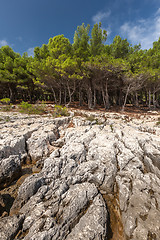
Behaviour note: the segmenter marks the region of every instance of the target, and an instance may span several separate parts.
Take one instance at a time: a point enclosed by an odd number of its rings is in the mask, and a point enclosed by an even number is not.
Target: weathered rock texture
[[[1,123],[0,151],[0,183],[3,189],[5,181],[9,184],[17,178],[17,168],[20,169],[29,159],[31,164],[42,160],[40,172],[32,174],[25,179],[19,187],[10,211],[10,216],[3,215],[0,220],[0,239],[51,240],[94,240],[111,239],[126,240],[130,239],[137,240],[144,240],[159,239],[160,233],[160,128],[155,124],[159,116],[143,116],[138,119],[118,114],[106,114],[94,113],[95,120],[91,122],[81,117],[72,117],[54,120],[48,117],[28,117],[24,115],[10,116],[9,121]],[[3,192],[0,194],[0,206],[3,210]]]

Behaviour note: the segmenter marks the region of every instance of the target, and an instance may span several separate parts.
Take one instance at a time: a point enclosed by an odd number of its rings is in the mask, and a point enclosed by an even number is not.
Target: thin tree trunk
[[[31,103],[32,101],[31,94],[29,90],[28,89],[28,94],[30,101]]]
[[[148,98],[149,102],[148,105],[150,111],[151,108],[151,93],[150,89],[148,93]]]
[[[156,105],[155,94],[155,89],[153,92],[153,108],[156,109]]]
[[[109,101],[108,88],[107,83],[106,81],[105,92],[105,97],[106,107],[104,108],[109,109],[110,106]]]
[[[62,101],[61,102],[62,98],[61,100],[62,96],[62,91],[60,87],[59,94],[59,105],[61,105],[61,103]]]
[[[156,107],[159,108],[160,107],[159,100],[159,95],[158,91],[155,95],[156,99]]]
[[[67,91],[65,87],[64,98],[64,103],[66,106],[67,98]]]
[[[91,87],[89,87],[88,92],[88,108],[91,109],[92,109],[92,91]]]
[[[55,92],[53,87],[51,85],[51,90],[52,90],[55,102],[57,105],[57,100]]]
[[[72,100],[72,96],[69,85],[67,82],[68,93],[69,95],[69,103],[67,105],[69,106]]]
[[[74,83],[74,87],[72,93],[69,86],[69,83],[67,81],[67,85],[69,97],[69,103],[66,105],[69,106],[70,105],[72,101],[72,97],[75,91],[75,81]]]
[[[127,89],[124,101],[124,103],[121,110],[123,112],[127,101],[128,93],[129,95],[130,86],[130,84]]]
[[[96,106],[96,101],[97,103],[96,99],[97,101],[96,96],[96,89],[94,87],[94,99],[93,108],[97,107]]]
[[[10,86],[8,86],[9,88],[10,100],[12,103],[13,99],[13,94],[12,90]]]
[[[91,109],[92,109],[93,105],[92,107],[92,96],[93,98],[92,93],[92,83],[90,78],[89,82],[88,93],[88,108]]]
[[[103,86],[101,83],[101,88],[103,100],[104,105],[105,109],[109,109],[110,104],[109,103],[109,98],[107,84],[106,82],[105,91],[104,90]]]
[[[83,104],[82,93],[81,88],[79,88],[79,106],[82,106]]]
[[[105,109],[106,109],[105,94],[104,93],[103,86],[101,90],[102,92],[102,96]]]
[[[138,99],[138,93],[136,91],[135,96],[135,104],[137,108],[139,106]]]

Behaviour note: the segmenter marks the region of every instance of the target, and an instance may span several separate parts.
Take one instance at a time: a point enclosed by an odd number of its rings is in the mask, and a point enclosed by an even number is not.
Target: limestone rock
[[[0,239],[50,240],[86,240],[90,239],[95,240],[99,239],[104,240],[110,238],[121,240],[130,239],[137,240],[158,239],[160,235],[160,139],[160,130],[155,124],[156,118],[145,116],[135,119],[132,117],[120,114],[110,113],[93,113],[82,112],[99,120],[93,124],[84,117],[73,117],[61,118],[53,120],[49,118],[20,116],[10,116],[11,121],[5,125],[5,121],[0,128],[1,133],[0,142],[1,155],[0,165],[6,166],[5,171],[1,171],[1,175],[6,176],[5,182],[13,179],[11,171],[16,172],[9,162],[12,162],[14,158],[21,166],[23,156],[26,154],[31,157],[32,162],[37,162],[36,168],[40,165],[41,169],[39,173],[35,173],[25,179],[19,188],[9,216],[3,216],[0,220]],[[69,128],[67,125],[71,119],[72,118],[72,123]],[[3,198],[0,202],[3,209]],[[6,132],[9,127],[10,134]],[[19,143],[17,151],[15,147]],[[101,121],[101,125],[96,124]]]
[[[5,217],[1,219],[0,224],[0,239],[7,240],[11,240],[16,239],[18,238],[15,238],[19,230],[20,230],[23,223],[24,217],[22,216],[14,216],[12,217]]]
[[[0,188],[3,188],[10,184],[11,182],[19,177],[20,177],[21,173],[21,165],[20,161],[19,156],[14,155],[10,155],[9,158],[2,159],[0,162]]]
[[[58,138],[58,134],[57,127],[53,125],[54,126],[47,126],[43,125],[45,126],[39,128],[38,130],[33,132],[31,136],[27,141],[27,145],[28,153],[31,158],[32,162],[35,162],[43,157],[45,157],[49,156],[50,152],[49,146],[51,145],[53,141],[54,141]]]

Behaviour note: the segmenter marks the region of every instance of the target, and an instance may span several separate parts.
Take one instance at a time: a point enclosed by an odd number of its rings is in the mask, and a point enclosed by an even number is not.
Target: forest
[[[48,44],[44,44],[40,47],[35,47],[34,52],[34,57],[30,56],[25,52],[22,56],[18,53],[14,52],[12,48],[8,46],[2,46],[0,49],[0,99],[9,98],[12,103],[17,103],[23,101],[34,103],[38,100],[52,101],[56,104],[68,106],[76,101],[80,106],[87,105],[89,109],[93,109],[99,106],[104,107],[106,110],[113,106],[119,106],[123,111],[127,103],[137,107],[144,106],[150,109],[155,109],[160,107],[160,40],[153,42],[153,47],[148,50],[142,50],[140,44],[132,46],[126,39],[122,39],[120,36],[116,36],[111,44],[107,44],[107,31],[102,29],[101,23],[95,24],[91,30],[89,25],[85,26],[84,22],[75,32],[72,45],[64,35],[58,35],[50,38]]]

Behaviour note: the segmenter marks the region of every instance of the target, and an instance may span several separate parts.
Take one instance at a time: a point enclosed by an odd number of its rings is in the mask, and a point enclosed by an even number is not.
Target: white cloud
[[[156,13],[156,15],[160,15],[160,8],[159,8]]]
[[[136,44],[141,43],[142,49],[148,49],[152,47],[153,42],[158,40],[160,36],[160,7],[153,17],[146,19],[139,19],[136,23],[130,22],[125,22],[120,28],[121,34],[129,40],[132,44]]]
[[[34,48],[30,48],[27,50],[28,56],[32,56],[33,58],[34,54]]]
[[[7,45],[8,45],[7,41],[5,40],[0,40],[0,47]]]
[[[107,18],[110,16],[111,12],[109,9],[107,12],[101,12],[101,11],[97,13],[97,14],[92,17],[92,21],[95,23],[98,23]]]

